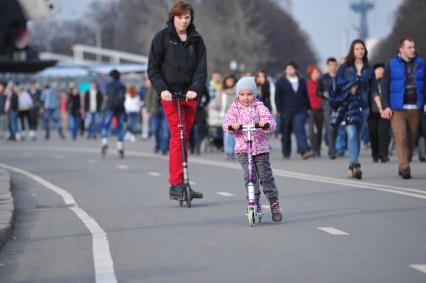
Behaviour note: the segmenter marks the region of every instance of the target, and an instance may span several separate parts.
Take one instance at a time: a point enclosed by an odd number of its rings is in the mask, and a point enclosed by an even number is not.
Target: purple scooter
[[[248,196],[248,201],[247,212],[248,222],[251,227],[255,227],[256,219],[259,224],[261,224],[263,214],[260,207],[259,209],[255,200],[255,196],[254,189],[255,185],[253,181],[253,161],[252,150],[253,136],[253,132],[258,129],[267,129],[271,126],[267,123],[262,127],[257,123],[253,125],[240,125],[239,130],[245,132],[245,142],[248,143],[248,148],[247,152],[248,160],[248,182],[247,186]],[[234,130],[231,125],[227,128],[232,131]]]

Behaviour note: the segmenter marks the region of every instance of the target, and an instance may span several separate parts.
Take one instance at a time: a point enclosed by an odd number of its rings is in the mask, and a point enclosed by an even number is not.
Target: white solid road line
[[[345,235],[349,235],[350,234],[345,232],[332,227],[319,227],[316,229],[323,231],[332,235],[341,236]]]
[[[234,194],[226,192],[218,192],[215,194],[227,197],[231,197],[236,196]]]
[[[96,283],[117,283],[116,275],[114,270],[114,266],[111,254],[108,240],[106,232],[102,229],[98,223],[81,208],[80,208],[71,194],[65,190],[53,184],[38,176],[21,169],[0,163],[0,167],[26,176],[41,184],[43,186],[61,196],[70,210],[74,212],[90,232],[92,236],[92,241],[94,264],[95,269]]]
[[[395,194],[418,198],[426,200],[426,191],[411,188],[407,188],[394,186],[370,183],[362,181],[358,181],[348,180],[318,175],[308,174],[277,169],[273,169],[274,175],[284,177],[301,180],[324,183],[357,188],[373,190]],[[191,163],[224,168],[228,168],[238,170],[242,170],[239,164],[228,163],[223,161],[218,161],[199,158],[192,158]],[[28,147],[29,150],[53,151],[82,152],[94,153],[98,154],[98,149],[81,148],[51,147],[47,149],[38,147]],[[146,157],[167,160],[169,158],[164,156],[159,156],[153,153],[139,152],[127,151],[126,156]]]
[[[116,168],[119,169],[124,170],[128,170],[129,168],[129,166],[125,165],[124,165],[120,164],[122,165],[117,165]]]
[[[424,273],[426,273],[426,264],[412,264],[414,265],[410,265],[410,267]]]

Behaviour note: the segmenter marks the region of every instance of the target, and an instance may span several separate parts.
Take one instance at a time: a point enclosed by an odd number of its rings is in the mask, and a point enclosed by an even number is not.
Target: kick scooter
[[[185,149],[185,144],[184,131],[182,119],[181,106],[181,101],[186,99],[185,94],[180,92],[173,93],[172,98],[177,101],[178,112],[179,124],[178,124],[180,135],[180,140],[182,156],[183,177],[183,181],[182,196],[176,199],[182,207],[185,201],[187,206],[190,209],[192,200],[190,183],[188,170],[187,153]]]
[[[263,214],[261,210],[257,205],[255,200],[255,196],[254,189],[255,185],[253,181],[253,159],[252,152],[253,134],[255,130],[260,129],[267,129],[271,126],[267,123],[262,127],[257,123],[253,125],[240,125],[239,130],[245,132],[245,141],[248,145],[247,155],[248,159],[248,182],[247,186],[248,196],[248,201],[247,212],[248,222],[251,227],[255,227],[256,219],[259,224],[261,223]],[[233,131],[232,125],[227,128]]]

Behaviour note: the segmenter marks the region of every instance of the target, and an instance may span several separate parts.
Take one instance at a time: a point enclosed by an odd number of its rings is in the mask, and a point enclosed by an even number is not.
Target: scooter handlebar
[[[173,92],[172,95],[172,100],[185,100],[186,98],[186,93],[184,92]]]
[[[269,123],[265,123],[265,125],[263,127],[258,124],[260,123],[255,123],[254,128],[257,129],[262,129],[266,130],[270,128],[270,124]],[[238,130],[242,130],[246,128],[246,129],[251,128],[253,128],[253,125],[244,125],[246,126],[240,125]],[[228,127],[228,130],[233,131],[235,131],[233,127],[230,124]]]

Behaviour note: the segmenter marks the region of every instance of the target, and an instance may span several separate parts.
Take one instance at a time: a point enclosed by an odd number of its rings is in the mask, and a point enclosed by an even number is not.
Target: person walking
[[[321,157],[321,151],[323,128],[323,123],[324,119],[321,99],[317,96],[317,92],[318,82],[320,77],[320,73],[318,67],[314,65],[309,65],[307,69],[307,73],[309,78],[307,82],[307,90],[309,98],[311,109],[309,115],[309,137],[311,146],[314,152],[314,157]]]
[[[298,75],[296,63],[291,62],[287,64],[285,71],[285,75],[278,80],[276,84],[275,97],[275,103],[281,119],[281,126],[282,136],[281,140],[282,146],[282,151],[284,159],[289,159],[291,152],[291,134],[294,133],[296,137],[297,145],[297,151],[301,156],[303,160],[305,160],[313,156],[313,152],[310,147],[307,141],[307,137],[305,127],[307,112],[310,108],[310,104],[307,92],[305,80]]]
[[[380,113],[383,109],[381,104],[382,92],[381,82],[383,77],[385,65],[383,64],[375,64],[373,68],[374,72],[374,78],[372,84],[370,103],[370,112],[368,118],[368,125],[369,135],[371,146],[371,151],[373,162],[378,162],[379,160],[383,163],[390,161],[388,155],[389,155],[388,151],[390,140],[390,124],[389,120],[381,118]]]
[[[107,84],[106,89],[106,101],[104,110],[103,115],[103,120],[101,134],[102,141],[101,142],[101,154],[103,158],[106,156],[108,148],[108,139],[111,123],[114,117],[117,119],[117,148],[120,158],[124,158],[124,130],[123,126],[124,122],[125,109],[124,105],[125,101],[126,86],[120,81],[120,72],[114,69],[109,73],[112,81]]]
[[[40,100],[42,104],[41,112],[43,113],[43,117],[45,133],[45,138],[46,140],[50,139],[50,119],[54,122],[56,128],[61,139],[65,139],[60,121],[58,115],[59,115],[57,110],[58,106],[57,100],[55,94],[51,88],[50,85],[46,85],[42,93]]]
[[[223,79],[223,83],[219,94],[221,105],[221,116],[223,120],[226,114],[229,109],[231,105],[236,99],[236,88],[235,90],[236,82],[236,78],[232,75],[228,75]],[[235,160],[235,136],[227,131],[224,131],[224,140],[223,138],[224,146],[224,151],[226,155],[226,160]]]
[[[31,97],[33,104],[33,106],[30,112],[31,123],[30,124],[30,130],[31,130],[33,134],[32,138],[34,142],[37,138],[37,133],[39,122],[40,116],[41,100],[40,102],[41,96],[41,92],[36,81],[34,81],[34,80],[30,82],[30,86],[28,91]]]
[[[136,86],[130,86],[126,94],[125,103],[125,108],[127,120],[126,125],[127,132],[126,133],[126,139],[130,140],[130,142],[136,142],[136,126],[138,121],[141,117],[141,109],[142,105],[140,97],[137,92]]]
[[[387,65],[382,83],[383,96],[381,101],[384,109],[381,113],[382,117],[390,120],[393,133],[398,161],[398,174],[404,179],[411,179],[411,171],[410,164],[412,160],[414,143],[416,138],[421,116],[420,113],[425,114],[426,110],[425,100],[426,100],[425,86],[426,76],[424,59],[416,54],[415,44],[413,39],[409,37],[404,37],[399,40],[398,47],[398,55],[389,60]]]
[[[337,132],[337,128],[332,126],[330,123],[330,116],[332,110],[330,106],[329,95],[329,87],[335,85],[335,78],[337,74],[338,65],[337,61],[334,57],[329,57],[326,62],[327,66],[327,73],[322,76],[319,80],[317,84],[317,96],[322,99],[322,103],[324,126],[326,139],[328,147],[328,155],[330,159],[336,159],[337,153],[336,146]]]
[[[24,141],[26,138],[26,129],[30,130],[30,137],[34,139],[34,133],[31,129],[32,122],[31,119],[31,111],[33,107],[33,102],[31,96],[28,91],[27,91],[23,85],[19,85],[18,88],[18,96],[19,112],[18,116],[19,116],[21,126],[20,129],[17,134],[17,138]]]
[[[362,177],[361,165],[359,161],[359,157],[361,145],[361,139],[363,132],[366,128],[366,124],[369,111],[369,92],[371,88],[371,84],[373,77],[373,72],[368,61],[368,53],[364,41],[357,39],[352,42],[344,63],[339,67],[336,79],[336,88],[328,90],[333,92],[332,99],[338,106],[335,117],[331,116],[332,124],[337,127],[343,122],[345,126],[348,141],[349,163],[347,170],[349,177],[361,179]]]
[[[71,89],[67,99],[67,108],[69,116],[69,128],[71,135],[72,140],[76,141],[78,132],[80,125],[82,115],[81,98],[79,94],[78,90],[76,86],[72,86]]]
[[[85,115],[87,118],[88,132],[87,139],[96,139],[99,128],[99,124],[103,102],[104,97],[98,86],[97,80],[92,80],[91,83],[90,88],[85,94],[84,99],[84,103]]]
[[[155,89],[160,95],[162,104],[170,130],[169,161],[169,182],[170,186],[169,195],[171,199],[181,198],[183,191],[183,182],[182,151],[180,141],[177,101],[173,101],[173,93],[180,92],[185,93],[186,99],[181,102],[185,144],[185,148],[187,152],[187,143],[195,117],[195,112],[197,103],[196,99],[205,86],[207,78],[207,64],[205,44],[200,34],[196,31],[194,23],[194,11],[192,5],[185,1],[177,1],[170,10],[167,27],[157,33],[152,41],[148,64],[148,75]],[[202,194],[191,190],[191,198],[203,198]]]

